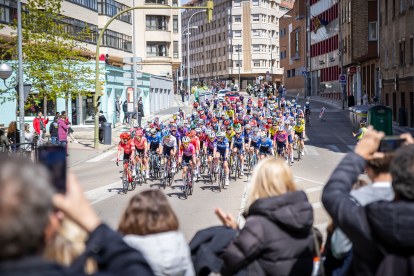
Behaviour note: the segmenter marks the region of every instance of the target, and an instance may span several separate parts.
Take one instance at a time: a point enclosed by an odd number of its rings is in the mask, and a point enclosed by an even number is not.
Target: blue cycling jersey
[[[273,144],[272,142],[268,137],[264,143],[261,139],[257,142],[257,145],[259,149],[262,148],[265,150],[273,149]]]
[[[247,141],[251,140],[251,138],[253,134],[252,130],[251,132],[250,130],[247,134],[246,129],[243,133],[243,135],[245,139],[245,141]]]
[[[259,139],[260,141],[260,137],[261,136],[257,135],[252,134],[251,139],[252,141],[257,143],[258,141]]]
[[[216,142],[217,146],[217,148],[222,150],[229,149],[229,142],[227,138],[226,137],[221,141],[217,140]]]
[[[154,137],[152,136],[148,138],[148,143],[158,144],[161,143],[162,138],[160,134],[157,134],[156,137]]]
[[[244,136],[242,133],[238,139],[236,135],[234,135],[232,141],[235,145],[240,146],[242,146],[245,141],[244,140]]]
[[[307,110],[311,109],[310,106],[310,104],[308,104],[304,106],[304,109]]]

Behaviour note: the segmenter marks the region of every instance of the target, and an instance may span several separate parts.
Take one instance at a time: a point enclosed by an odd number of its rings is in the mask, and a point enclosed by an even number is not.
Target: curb
[[[105,149],[101,150],[100,150],[94,154],[75,163],[68,166],[66,167],[69,168],[70,168],[85,162],[111,149],[117,146],[116,144],[112,144],[112,145]]]

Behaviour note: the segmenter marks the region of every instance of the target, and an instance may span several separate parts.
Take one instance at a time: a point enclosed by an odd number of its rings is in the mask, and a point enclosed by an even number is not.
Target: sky
[[[192,0],[181,0],[181,5],[183,5],[191,1]]]

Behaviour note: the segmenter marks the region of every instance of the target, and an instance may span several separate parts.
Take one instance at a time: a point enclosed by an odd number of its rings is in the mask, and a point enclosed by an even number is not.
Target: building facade
[[[181,61],[181,15],[180,10],[162,9],[139,9],[135,11],[137,38],[136,50],[137,56],[142,57],[143,72],[169,78],[172,78],[173,71],[180,67]],[[135,5],[139,6],[159,8],[160,7],[177,7],[181,5],[181,0],[136,0]]]
[[[386,0],[379,0],[379,19],[380,58],[380,76],[382,89],[381,98],[383,104],[392,108],[393,120],[403,125],[407,125],[413,128],[414,122],[413,68],[413,7],[414,0],[402,0],[398,1]]]
[[[179,70],[185,85],[187,81],[187,70],[190,69],[191,82],[194,83],[210,85],[214,83],[223,85],[236,84],[242,89],[246,88],[248,84],[254,84],[260,77],[265,81],[270,81],[279,85],[282,81],[283,70],[280,66],[279,52],[279,19],[281,15],[280,6],[280,1],[256,0],[247,1],[235,0],[214,0],[213,18],[209,24],[206,20],[205,13],[198,13],[192,17],[190,24],[189,48],[187,48],[187,35],[182,36],[182,51],[184,70]],[[182,13],[182,20],[181,29],[186,30],[190,17],[197,11],[187,10]],[[194,0],[187,5],[201,6],[205,5],[203,0]],[[189,64],[187,64],[187,54],[189,54]],[[239,85],[239,74],[241,83]]]
[[[307,45],[308,59],[307,63],[308,69],[308,77],[307,81],[308,95],[319,95],[323,96],[323,94],[336,93],[338,94],[342,91],[338,80],[340,72],[340,62],[338,49],[339,41],[339,17],[338,0],[309,0],[306,12],[306,23],[308,27],[307,40]],[[319,27],[315,24],[315,19],[323,20],[324,24]]]
[[[302,71],[305,66],[306,68],[306,53],[304,53],[304,47],[306,50],[306,20],[305,16],[306,12],[306,0],[297,0],[292,7],[293,8],[284,15],[280,20],[280,62],[281,66],[284,70],[283,83],[287,93],[296,95],[298,93],[303,96],[305,95],[305,81],[307,79],[302,76]]]

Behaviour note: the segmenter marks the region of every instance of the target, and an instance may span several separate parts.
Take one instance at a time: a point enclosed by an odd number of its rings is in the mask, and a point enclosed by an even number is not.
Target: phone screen
[[[66,151],[64,147],[58,146],[43,146],[39,148],[39,162],[45,165],[49,170],[51,177],[52,184],[55,188],[58,193],[66,194]]]
[[[378,152],[389,153],[394,152],[399,148],[404,145],[404,143],[407,141],[404,139],[402,139],[398,136],[386,136],[381,140]]]

